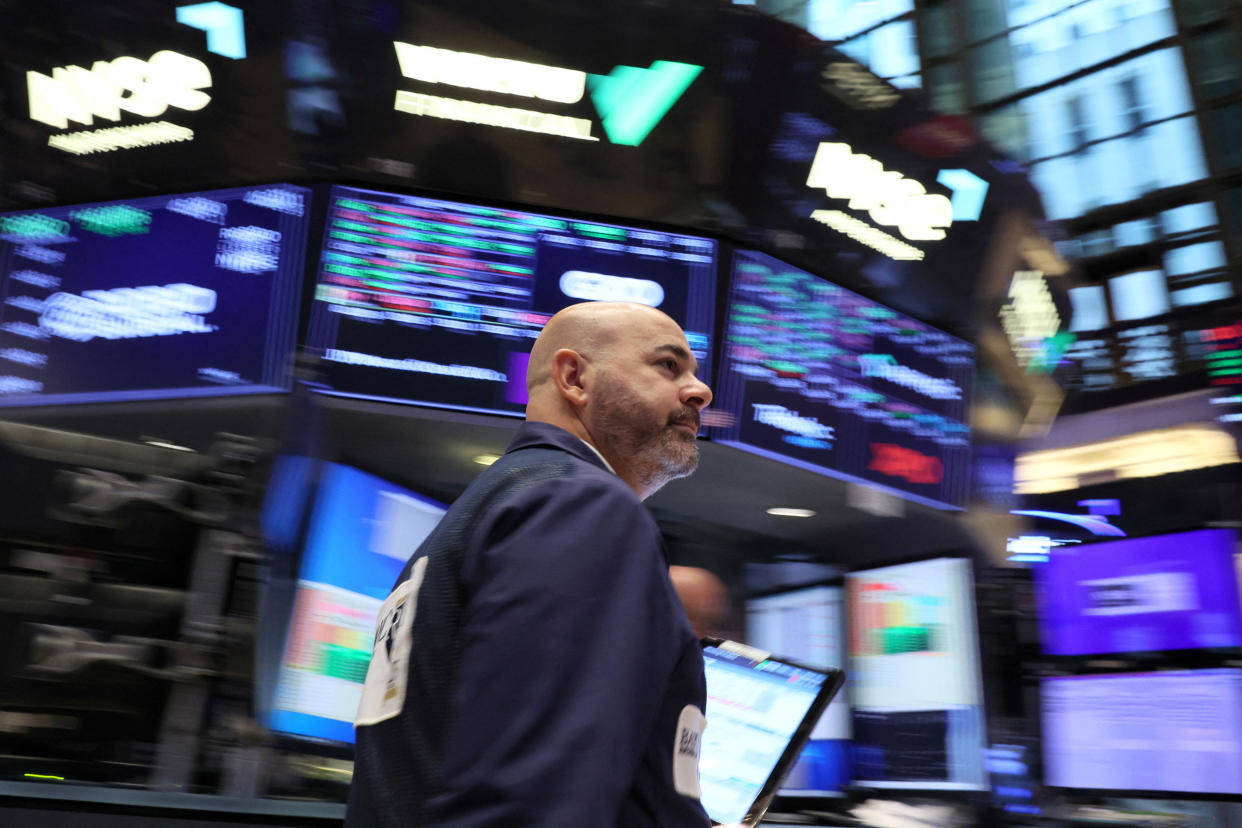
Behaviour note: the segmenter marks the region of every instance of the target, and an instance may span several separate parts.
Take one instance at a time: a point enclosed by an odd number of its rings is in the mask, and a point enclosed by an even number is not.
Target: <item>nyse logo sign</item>
[[[894,170],[886,170],[880,162],[864,154],[854,152],[847,143],[820,143],[806,182],[808,187],[823,188],[831,199],[848,199],[849,209],[867,212],[875,224],[894,227],[909,241],[933,241],[943,239],[953,220],[953,204],[947,196],[928,193],[922,184]]]
[[[63,131],[72,123],[93,127],[97,118],[118,123],[126,113],[145,119],[159,118],[170,108],[186,111],[200,111],[211,102],[212,75],[206,63],[194,57],[170,50],[158,50],[147,59],[127,55],[109,61],[95,60],[89,69],[78,65],[57,66],[48,74],[32,70],[26,72],[30,119]],[[47,145],[74,154],[86,154],[194,139],[193,130],[164,121],[151,121],[144,123],[50,135]],[[205,31],[208,51],[236,59],[246,57],[242,11],[223,3],[211,2],[180,7],[176,12],[177,22]]]
[[[118,122],[123,111],[144,117],[159,117],[170,107],[193,111],[203,109],[212,98],[201,90],[212,87],[212,79],[208,66],[199,60],[174,51],[158,51],[145,61],[135,57],[120,57],[110,62],[96,61],[89,70],[79,66],[57,67],[49,76],[33,71],[26,73],[31,119],[62,129],[72,121],[90,126],[96,117]]]

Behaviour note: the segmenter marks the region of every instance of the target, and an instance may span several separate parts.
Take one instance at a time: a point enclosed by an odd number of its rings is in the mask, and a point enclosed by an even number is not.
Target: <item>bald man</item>
[[[697,468],[699,413],[712,399],[680,327],[660,310],[627,303],[587,303],[566,308],[551,319],[534,345],[529,360],[527,417],[504,455],[468,487],[413,556],[379,613],[375,645],[356,722],[357,750],[346,825],[475,828],[498,826],[702,828],[710,823],[699,801],[698,756],[706,695],[700,646],[670,582],[659,529],[640,502],[669,481]]]

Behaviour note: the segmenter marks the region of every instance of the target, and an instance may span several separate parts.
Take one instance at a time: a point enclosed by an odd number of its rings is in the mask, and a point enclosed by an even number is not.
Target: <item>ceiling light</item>
[[[816,515],[815,511],[807,509],[780,507],[773,507],[766,510],[767,514],[777,516],[807,518]]]
[[[500,458],[501,455],[485,453],[476,456],[472,458],[472,462],[485,466],[489,466],[495,462]]]
[[[161,439],[147,437],[141,441],[151,446],[187,452],[194,452],[195,450],[189,447]]]

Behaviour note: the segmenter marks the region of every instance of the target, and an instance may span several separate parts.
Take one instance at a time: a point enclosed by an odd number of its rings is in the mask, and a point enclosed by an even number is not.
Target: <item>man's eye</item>
[[[675,372],[677,370],[678,366],[677,362],[672,359],[667,359],[660,362],[662,366],[667,368],[671,371]]]

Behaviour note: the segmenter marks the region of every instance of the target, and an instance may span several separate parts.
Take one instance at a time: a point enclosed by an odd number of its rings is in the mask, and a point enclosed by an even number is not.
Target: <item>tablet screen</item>
[[[703,647],[707,692],[706,725],[700,759],[701,800],[710,818],[719,823],[740,823],[760,798],[773,793],[814,723],[839,683],[839,674],[827,673],[768,658],[766,654],[739,647],[741,653],[715,646]]]

